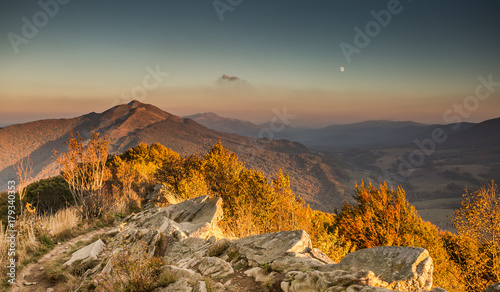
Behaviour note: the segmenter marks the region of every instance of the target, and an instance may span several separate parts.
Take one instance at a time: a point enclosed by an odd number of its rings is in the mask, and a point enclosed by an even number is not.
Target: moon
[[[340,71],[343,72],[344,72],[344,67],[340,67]]]

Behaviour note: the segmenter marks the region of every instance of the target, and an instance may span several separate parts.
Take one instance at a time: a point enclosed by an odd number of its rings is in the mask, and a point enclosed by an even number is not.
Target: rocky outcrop
[[[293,271],[286,274],[285,278],[281,283],[282,290],[286,292],[333,291],[392,291],[384,288],[387,284],[386,282],[382,281],[371,271],[347,272],[348,271],[335,270],[337,271],[323,272],[317,271],[303,272]]]
[[[144,250],[149,257],[162,257],[166,263],[162,268],[162,273],[174,279],[165,287],[158,288],[154,291],[266,291],[259,288],[265,286],[267,290],[291,292],[324,291],[431,291],[433,265],[432,260],[425,249],[404,247],[380,247],[357,251],[347,255],[340,263],[334,263],[320,250],[313,248],[309,235],[303,230],[279,232],[259,235],[233,240],[226,239],[217,225],[223,216],[221,199],[203,196],[162,208],[154,207],[140,213],[127,217],[121,227],[107,233],[110,240],[106,249],[112,250],[112,254],[117,254],[123,248],[115,242],[127,242],[127,248],[138,248]],[[104,249],[104,242],[98,241],[75,253],[69,263],[89,258],[98,259],[97,254]],[[112,271],[113,267],[109,259],[103,259],[107,261],[84,273],[91,278]],[[436,288],[432,291],[444,291]]]
[[[356,251],[345,256],[339,264],[333,268],[348,271],[355,271],[364,270],[373,272],[383,281],[389,284],[385,287],[398,291],[404,291],[417,288],[426,291],[430,290],[432,286],[433,260],[429,255],[428,251],[422,248],[412,247],[384,246],[365,249]]]
[[[189,237],[204,238],[208,238],[213,235],[217,237],[223,237],[222,233],[216,223],[221,220],[223,215],[222,206],[222,200],[219,198],[210,198],[207,196],[202,196],[191,200],[187,200],[178,204],[169,206],[162,208],[155,207],[143,212],[128,217],[124,220],[128,225],[129,230],[127,234],[134,232],[139,229],[143,229],[158,230],[159,232],[169,236],[174,236],[179,239]]]
[[[286,255],[300,253],[312,247],[309,235],[303,230],[297,231],[288,231],[251,236],[244,238],[235,240],[230,243],[237,252],[247,260],[249,265],[253,267],[265,264],[271,263],[275,260]]]

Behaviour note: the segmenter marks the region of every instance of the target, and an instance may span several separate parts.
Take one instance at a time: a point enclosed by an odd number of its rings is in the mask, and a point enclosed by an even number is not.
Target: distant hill
[[[286,126],[283,131],[273,132],[274,139],[284,139],[299,142],[313,149],[336,152],[349,150],[354,148],[366,150],[384,148],[411,147],[415,139],[422,139],[431,135],[432,130],[438,127],[442,128],[448,135],[457,132],[452,125],[430,125],[408,121],[371,120],[362,122],[339,125],[332,125],[320,128],[315,128],[309,129]],[[249,122],[236,119],[222,117],[213,113],[204,113],[186,117],[192,119],[210,129],[218,131],[252,137],[258,137],[259,131],[267,126],[266,124],[258,125]],[[473,125],[472,123],[462,123],[459,130],[464,130]]]
[[[250,122],[231,118],[222,117],[214,113],[202,113],[184,117],[191,119],[204,126],[210,129],[222,132],[241,135],[253,137],[257,137],[258,133],[261,128],[261,126],[254,124]]]
[[[465,126],[461,126],[459,131],[449,137],[445,143],[444,147],[448,149],[488,149],[492,148],[500,151],[500,118],[497,118],[484,121],[478,124]]]
[[[377,120],[341,125],[333,125],[310,131],[310,139],[301,142],[313,148],[322,150],[339,151],[347,150],[353,148],[370,149],[398,145],[406,143],[412,137],[421,131],[427,125],[409,121],[397,121]]]
[[[201,154],[205,152],[220,139],[225,147],[235,152],[248,166],[262,171],[270,177],[281,168],[290,175],[291,184],[296,194],[301,195],[313,208],[329,211],[350,197],[351,186],[345,186],[350,176],[339,164],[340,160],[333,155],[321,153],[310,149],[299,143],[283,140],[255,139],[208,129],[191,119],[175,116],[151,105],[134,101],[128,104],[119,105],[100,113],[91,113],[71,119],[45,120],[10,126],[0,129],[0,179],[2,183],[16,177],[12,165],[17,161],[30,155],[34,165],[34,177],[38,179],[57,174],[57,166],[54,161],[53,150],[64,151],[71,130],[79,132],[83,138],[88,139],[92,128],[109,137],[111,153],[120,153],[141,143],[160,143],[184,155]]]
[[[274,139],[285,139],[301,143],[310,148],[323,151],[340,152],[355,148],[367,150],[407,147],[411,148],[415,147],[414,141],[431,137],[433,129],[441,128],[449,138],[447,142],[439,146],[445,149],[487,148],[491,145],[499,145],[500,139],[500,118],[478,123],[465,123],[444,125],[438,124],[429,125],[410,121],[399,121],[377,120],[341,125],[331,125],[326,127],[309,129],[286,126],[283,131],[273,132]],[[269,125],[257,125],[247,121],[222,117],[214,113],[202,113],[187,117],[208,128],[218,131],[252,137],[258,137],[259,131]]]
[[[409,121],[401,122],[380,120],[376,121],[368,121],[357,123],[341,125],[333,125],[321,128],[314,128],[310,129],[293,127],[286,125],[282,131],[274,131],[272,136],[276,139],[285,139],[302,143],[306,146],[321,150],[340,151],[352,148],[364,148],[364,149],[397,144],[403,144],[407,142],[417,134],[423,131],[426,125]],[[252,137],[258,137],[260,130],[270,126],[266,124],[258,125],[249,122],[236,119],[222,117],[213,113],[203,113],[185,117],[190,118],[210,129],[218,131]],[[393,135],[399,130],[400,133]]]

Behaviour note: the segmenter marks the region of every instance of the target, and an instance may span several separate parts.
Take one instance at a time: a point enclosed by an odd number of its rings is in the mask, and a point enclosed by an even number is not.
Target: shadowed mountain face
[[[461,126],[459,131],[455,134],[451,135],[444,145],[447,149],[499,149],[500,141],[500,118],[496,118],[473,125],[464,127]]]
[[[290,175],[291,184],[296,194],[300,195],[315,208],[331,212],[332,208],[351,196],[345,190],[353,187],[345,185],[350,175],[339,165],[336,156],[311,150],[299,143],[282,140],[257,139],[219,132],[207,128],[190,119],[179,117],[168,113],[154,106],[134,101],[128,104],[116,106],[102,113],[92,113],[71,119],[45,120],[10,126],[0,129],[0,179],[2,186],[10,179],[16,179],[13,164],[29,155],[33,163],[33,178],[39,179],[57,174],[57,166],[54,160],[53,151],[66,151],[66,146],[64,142],[68,140],[70,131],[79,132],[82,138],[87,139],[91,137],[90,131],[94,129],[98,132],[107,136],[110,143],[110,153],[118,154],[141,143],[160,143],[183,155],[204,153],[220,139],[224,146],[237,154],[247,166],[263,171],[270,177],[281,168]]]

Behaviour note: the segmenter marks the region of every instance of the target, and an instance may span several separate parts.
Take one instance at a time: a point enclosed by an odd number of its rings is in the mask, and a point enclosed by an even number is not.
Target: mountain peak
[[[137,100],[132,100],[132,101],[127,104],[127,105],[132,107],[135,108],[142,106],[146,105],[145,104]]]

